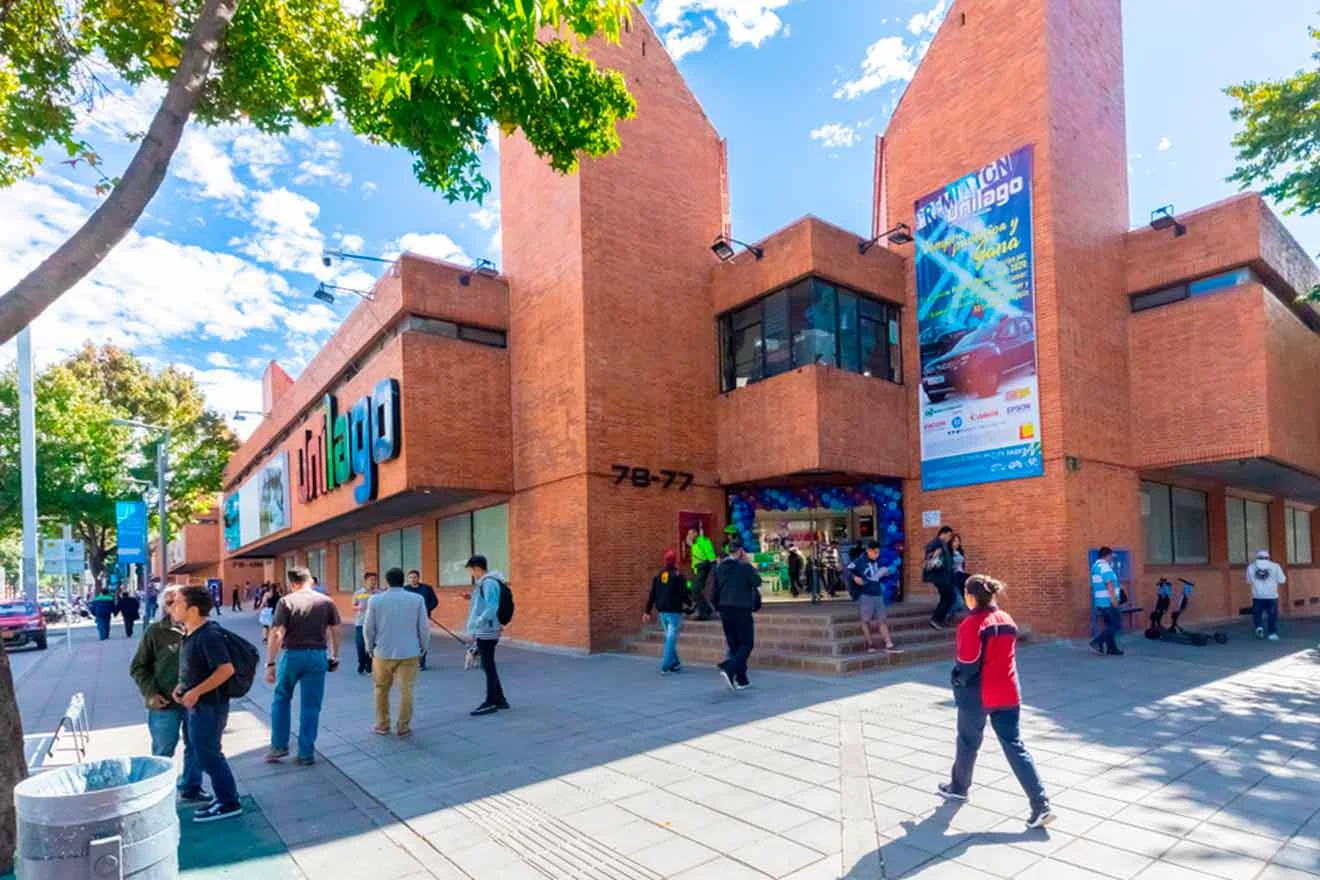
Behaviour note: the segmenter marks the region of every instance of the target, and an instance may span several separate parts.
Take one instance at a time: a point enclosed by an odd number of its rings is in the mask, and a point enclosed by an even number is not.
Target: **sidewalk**
[[[261,680],[233,714],[225,742],[241,784],[286,847],[283,876],[512,880],[544,878],[872,880],[879,877],[1192,880],[1315,880],[1320,863],[1320,622],[1288,622],[1282,643],[1257,642],[1238,627],[1229,645],[1198,648],[1126,638],[1126,658],[1097,658],[1069,642],[1025,647],[1019,658],[1026,697],[1024,732],[1060,815],[1049,831],[1023,831],[1026,803],[991,735],[983,748],[971,802],[954,809],[932,794],[952,761],[954,714],[944,662],[843,679],[757,671],[751,691],[731,694],[707,668],[661,679],[653,661],[621,656],[575,657],[502,649],[499,660],[513,710],[484,718],[467,717],[483,693],[480,672],[462,672],[460,648],[442,635],[433,640],[431,669],[419,676],[415,734],[409,741],[372,735],[371,680],[353,674],[351,630],[342,666],[328,684],[317,766],[265,765],[270,688]],[[73,663],[52,649],[18,684],[26,732],[49,731],[72,690],[85,692],[93,722],[93,756],[144,751],[147,739],[140,701],[125,671],[134,644],[75,633]],[[226,613],[220,622],[256,641],[255,615]],[[243,859],[242,847],[207,847],[212,862]],[[215,840],[211,825],[193,839]]]

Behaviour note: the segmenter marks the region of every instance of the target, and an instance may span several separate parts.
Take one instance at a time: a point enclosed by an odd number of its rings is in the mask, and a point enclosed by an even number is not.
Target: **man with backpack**
[[[1268,640],[1279,641],[1277,626],[1279,596],[1278,589],[1281,584],[1286,583],[1286,576],[1278,563],[1270,559],[1268,550],[1263,549],[1258,551],[1255,561],[1247,568],[1246,577],[1252,589],[1252,613],[1255,635],[1257,639],[1265,638],[1268,626]]]
[[[313,579],[309,569],[294,566],[287,573],[289,591],[275,606],[267,642],[266,680],[275,686],[271,709],[271,746],[264,759],[269,763],[277,763],[289,754],[292,696],[296,686],[300,691],[300,708],[297,765],[308,766],[315,762],[315,746],[327,672],[334,671],[338,665],[338,627],[341,621],[340,614],[332,599],[312,589]]]
[[[238,670],[235,659],[245,663],[245,658],[234,656],[229,635],[216,623],[207,618],[213,606],[211,593],[206,587],[191,586],[179,588],[169,608],[170,617],[186,631],[179,650],[179,679],[173,693],[174,700],[186,710],[187,738],[193,749],[199,766],[211,780],[215,801],[194,811],[193,820],[201,824],[240,816],[242,811],[235,780],[222,749],[221,740],[228,718],[232,690],[227,686]]]
[[[488,562],[485,556],[479,554],[471,557],[466,564],[467,571],[475,583],[470,595],[470,609],[465,632],[475,640],[486,680],[486,695],[484,701],[469,714],[475,716],[485,715],[509,708],[498,674],[495,661],[495,650],[502,631],[502,625],[508,623],[512,616],[512,595],[502,574],[487,571]]]

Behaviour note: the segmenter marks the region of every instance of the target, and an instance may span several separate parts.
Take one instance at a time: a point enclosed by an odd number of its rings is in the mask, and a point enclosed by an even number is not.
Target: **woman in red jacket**
[[[939,793],[949,800],[967,801],[975,762],[982,740],[987,716],[999,740],[1009,765],[1030,801],[1031,813],[1027,821],[1027,828],[1042,828],[1054,819],[1046,792],[1020,734],[1020,692],[1015,656],[1017,628],[1012,618],[995,604],[995,596],[1003,590],[1003,584],[985,575],[976,574],[967,579],[964,588],[969,615],[958,626],[956,644],[956,664],[952,674],[953,689],[958,710],[956,755],[950,782],[938,784]]]

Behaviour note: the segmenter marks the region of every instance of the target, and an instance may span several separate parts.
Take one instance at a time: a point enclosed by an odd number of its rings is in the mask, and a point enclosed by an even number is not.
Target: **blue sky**
[[[33,333],[39,360],[49,362],[88,340],[122,344],[157,363],[175,363],[194,371],[217,410],[260,409],[260,372],[273,357],[296,375],[353,306],[342,299],[330,308],[309,297],[320,279],[356,288],[370,286],[372,265],[320,265],[323,247],[389,255],[405,248],[460,262],[500,257],[498,187],[484,205],[451,205],[413,181],[407,154],[368,144],[340,128],[303,131],[276,140],[242,128],[194,129],[187,134],[163,188],[134,232],[97,271],[36,323]],[[809,212],[862,233],[870,225],[872,146],[946,8],[946,0],[647,0],[646,8],[713,122],[728,140],[734,232],[752,241]],[[1308,3],[1271,3],[1268,15],[1249,0],[1130,0],[1124,4],[1131,219],[1142,224],[1152,208],[1170,202],[1183,211],[1233,194],[1230,105],[1220,88],[1237,80],[1275,78],[1311,64],[1307,26],[1320,20]],[[0,193],[0,288],[43,259],[96,204],[94,171],[65,167],[54,158],[37,178]],[[159,98],[159,89],[122,90],[101,102],[82,124],[83,136],[101,150],[108,175],[118,173],[132,153],[127,134],[143,130]],[[1320,252],[1320,217],[1284,219],[1307,251]],[[498,153],[486,153],[490,176],[497,178]],[[251,420],[234,425],[245,436]]]

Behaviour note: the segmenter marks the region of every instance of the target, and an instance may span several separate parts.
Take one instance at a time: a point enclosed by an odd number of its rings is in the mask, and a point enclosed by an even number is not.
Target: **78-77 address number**
[[[675,487],[680,491],[688,490],[695,478],[692,473],[663,469],[653,474],[649,468],[624,465],[613,465],[612,469],[616,476],[615,486],[628,481],[636,488],[648,488],[657,484],[666,489]]]

